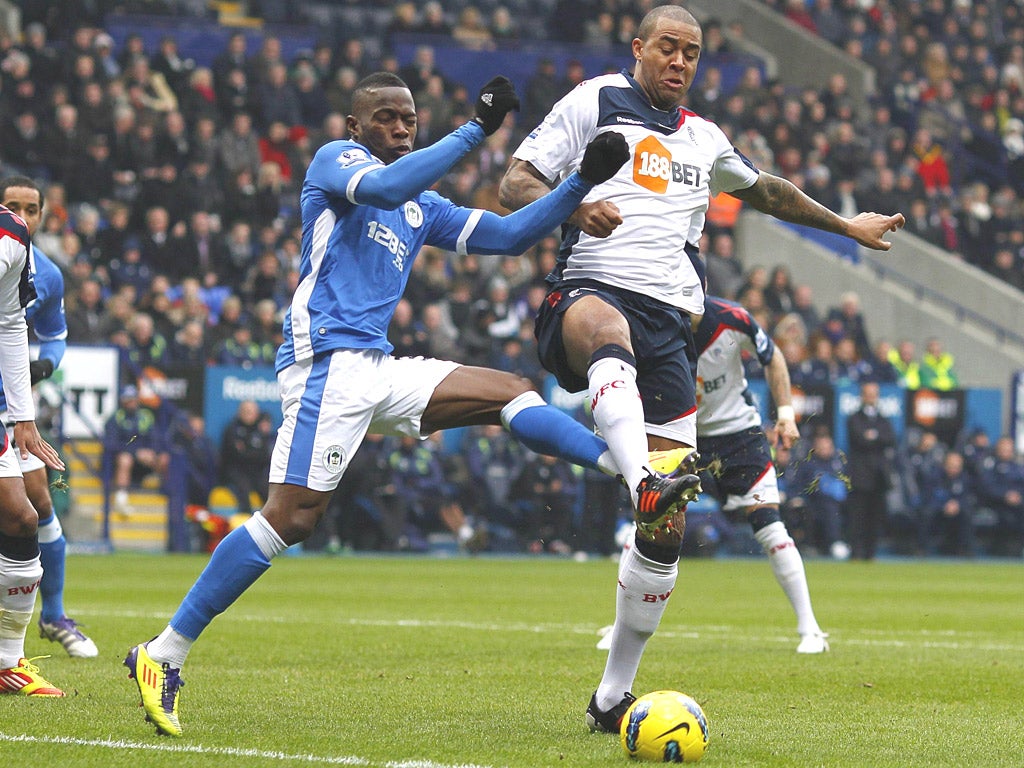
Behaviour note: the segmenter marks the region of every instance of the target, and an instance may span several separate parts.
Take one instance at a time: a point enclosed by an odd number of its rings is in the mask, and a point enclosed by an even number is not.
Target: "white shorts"
[[[696,411],[665,424],[659,424],[645,423],[647,435],[657,436],[667,438],[691,447],[697,446],[697,424]]]
[[[13,444],[9,444],[6,450],[0,456],[0,478],[19,477],[23,477],[19,452]],[[35,457],[30,454],[31,459]]]
[[[9,477],[20,476],[45,467],[44,462],[30,452],[27,459],[22,459],[19,451],[14,444],[14,425],[6,426],[9,447],[2,457],[6,460],[9,454],[17,469],[17,473],[0,463],[0,477]],[[0,419],[5,419],[6,413],[0,415]]]
[[[724,511],[767,505],[777,505],[781,502],[778,489],[777,475],[774,466],[770,466],[756,481],[752,487],[743,495],[729,494],[723,506]]]
[[[354,453],[367,433],[424,438],[420,431],[422,416],[436,387],[461,364],[454,362],[420,358],[394,358],[379,351],[343,349],[313,360],[292,365],[278,373],[283,415],[272,455],[269,479],[271,483],[288,483],[320,491],[334,491]]]

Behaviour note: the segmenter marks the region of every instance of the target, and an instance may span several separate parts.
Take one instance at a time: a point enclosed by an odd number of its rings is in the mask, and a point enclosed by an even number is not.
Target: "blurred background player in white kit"
[[[785,360],[768,334],[742,305],[718,297],[707,295],[704,316],[694,318],[694,336],[699,356],[697,384],[698,399],[697,426],[702,465],[711,467],[701,475],[705,490],[712,489],[724,511],[742,511],[797,617],[798,653],[815,654],[829,650],[826,634],[822,632],[814,615],[802,557],[779,514],[780,497],[770,441],[763,427],[760,414],[751,397],[743,365],[743,351],[751,353],[764,368],[766,381],[777,413],[773,435],[788,450],[800,436],[792,403],[790,378]],[[611,637],[607,633],[597,645],[607,649]]]

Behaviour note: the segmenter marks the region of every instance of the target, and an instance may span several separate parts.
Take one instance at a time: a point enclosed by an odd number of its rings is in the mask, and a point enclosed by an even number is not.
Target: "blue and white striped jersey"
[[[303,224],[300,280],[284,322],[284,342],[277,353],[277,370],[327,351],[342,348],[378,349],[389,354],[393,348],[386,338],[389,322],[406,286],[415,257],[424,243],[465,254],[466,242],[478,223],[481,211],[463,208],[432,191],[422,192],[392,211],[356,203],[356,187],[365,174],[385,166],[359,143],[343,140],[329,143],[317,151],[306,174],[300,199]]]

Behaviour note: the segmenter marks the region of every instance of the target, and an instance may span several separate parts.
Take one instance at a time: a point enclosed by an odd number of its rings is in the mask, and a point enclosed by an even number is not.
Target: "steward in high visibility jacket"
[[[946,391],[955,389],[959,386],[958,377],[954,370],[954,359],[952,355],[942,349],[941,343],[936,339],[930,339],[927,344],[925,353],[922,358],[920,369],[921,387],[938,391]]]
[[[919,363],[913,359],[913,346],[908,342],[901,342],[898,347],[890,350],[887,358],[899,374],[899,383],[907,389],[912,390],[918,389],[922,386]]]

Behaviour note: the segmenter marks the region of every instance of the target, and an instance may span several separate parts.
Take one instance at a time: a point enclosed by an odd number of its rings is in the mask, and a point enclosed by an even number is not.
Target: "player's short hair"
[[[659,21],[664,17],[700,28],[700,24],[690,11],[678,5],[663,5],[653,9],[644,16],[638,27],[637,36],[641,41],[646,41],[653,33]]]
[[[408,89],[408,85],[398,75],[388,72],[381,71],[368,75],[358,82],[353,91],[353,100],[358,94],[377,90],[383,88],[395,87]]]
[[[369,75],[360,80],[352,91],[352,104],[351,109],[354,114],[363,106],[372,93],[384,88],[401,88],[409,90],[408,85],[398,76],[390,72],[380,71]]]
[[[0,203],[6,198],[7,192],[11,187],[20,187],[33,189],[38,192],[40,208],[44,207],[44,192],[38,183],[32,179],[26,176],[15,175],[3,178],[0,182]]]

